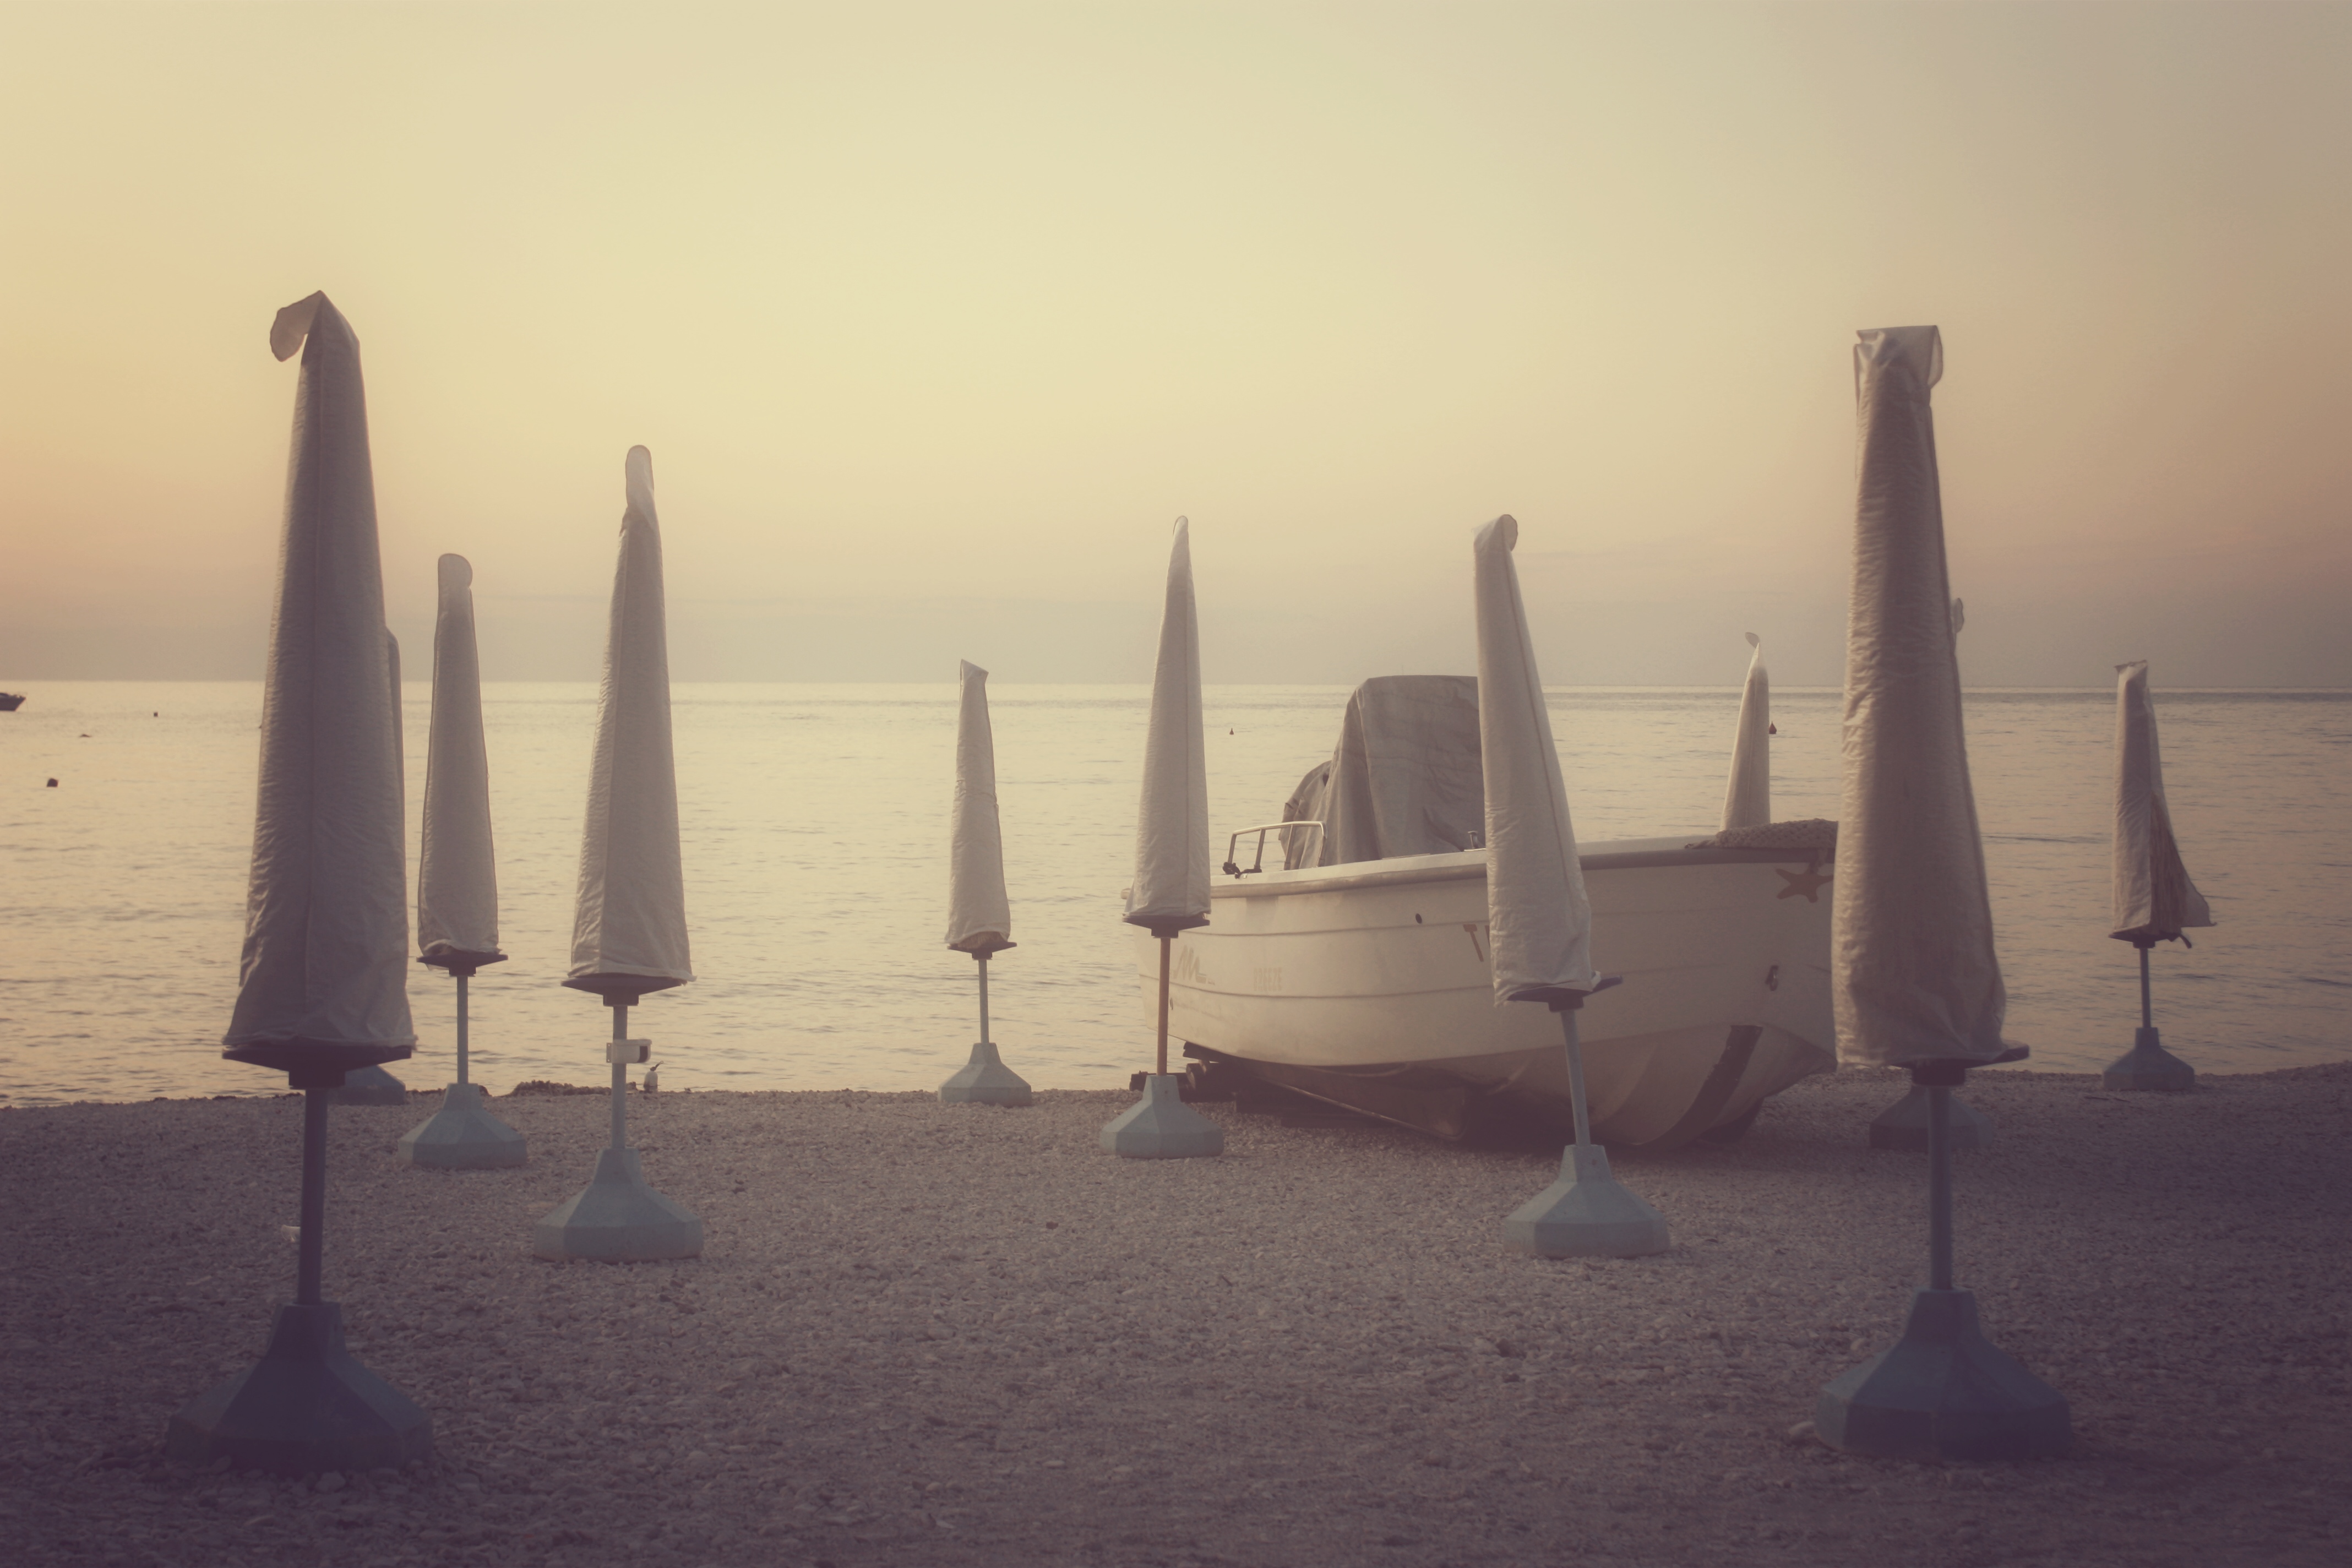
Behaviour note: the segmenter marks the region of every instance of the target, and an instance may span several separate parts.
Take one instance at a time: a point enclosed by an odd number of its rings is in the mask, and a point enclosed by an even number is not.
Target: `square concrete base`
[[[398,1141],[399,1155],[412,1165],[440,1169],[492,1169],[520,1167],[527,1162],[525,1136],[489,1112],[480,1085],[452,1083],[446,1088],[442,1108],[425,1122],[411,1130]]]
[[[331,1103],[349,1106],[406,1105],[410,1100],[405,1085],[380,1066],[369,1066],[347,1071],[342,1087],[331,1091]]]
[[[1925,1152],[1928,1146],[1929,1089],[1916,1086],[1870,1124],[1869,1143],[1870,1148]],[[1992,1146],[1994,1125],[1990,1118],[1953,1098],[1948,1100],[1948,1144],[1953,1151],[1979,1150]]]
[[[346,1347],[339,1305],[327,1303],[312,1306],[281,1305],[263,1359],[194,1400],[170,1419],[165,1449],[173,1459],[200,1466],[226,1458],[237,1468],[258,1468],[288,1476],[395,1467],[429,1457],[434,1450],[430,1417],[404,1395],[361,1364]]]
[[[1003,1065],[994,1043],[975,1043],[968,1065],[946,1080],[938,1092],[942,1104],[971,1103],[1010,1107],[1026,1107],[1034,1103],[1030,1085]]]
[[[681,1205],[655,1191],[644,1181],[635,1150],[602,1150],[590,1184],[541,1220],[533,1231],[533,1254],[550,1259],[585,1258],[604,1261],[647,1261],[698,1257],[703,1246],[703,1223]]]
[[[1560,1173],[1555,1183],[1507,1216],[1502,1226],[1503,1244],[1516,1251],[1544,1258],[1599,1257],[1631,1258],[1662,1253],[1670,1247],[1669,1226],[1660,1213],[1613,1178],[1602,1146],[1570,1144],[1564,1149]]]
[[[1919,1460],[2014,1460],[2062,1456],[2071,1446],[2071,1418],[2066,1400],[1981,1336],[1973,1293],[1963,1290],[1916,1289],[1905,1331],[1895,1346],[1843,1373],[1823,1389],[1817,1405],[1815,1431],[1832,1447],[1869,1456]]]
[[[2136,1030],[2133,1048],[2102,1072],[2103,1088],[2113,1090],[2149,1090],[2179,1091],[2194,1088],[2195,1077],[2192,1068],[2160,1047],[2158,1030],[2151,1027]]]
[[[1146,1074],[1141,1099],[1101,1130],[1100,1143],[1106,1152],[1129,1159],[1159,1159],[1211,1156],[1222,1153],[1225,1138],[1220,1126],[1181,1101],[1180,1074]]]

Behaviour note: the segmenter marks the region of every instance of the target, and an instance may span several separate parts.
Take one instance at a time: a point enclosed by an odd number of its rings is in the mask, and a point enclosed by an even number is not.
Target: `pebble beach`
[[[922,1093],[669,1093],[632,1098],[647,1179],[706,1220],[706,1255],[679,1264],[548,1264],[529,1254],[530,1224],[582,1184],[606,1129],[603,1093],[502,1095],[494,1108],[530,1138],[530,1163],[512,1172],[427,1173],[396,1162],[394,1141],[438,1103],[334,1111],[326,1278],[359,1357],[433,1414],[436,1456],[406,1470],[278,1479],[168,1463],[161,1441],[173,1411],[259,1353],[274,1304],[290,1295],[300,1107],[295,1097],[1,1109],[0,1531],[16,1563],[63,1565],[957,1564],[2340,1564],[2351,1556],[2352,1064],[2204,1079],[2187,1095],[2110,1094],[2092,1076],[2004,1069],[1978,1074],[1962,1097],[1995,1119],[1995,1146],[1957,1157],[1958,1283],[1977,1290],[1988,1335],[2072,1401],[2074,1453],[2039,1464],[1908,1464],[1839,1456],[1807,1426],[1821,1384],[1893,1338],[1925,1260],[1925,1156],[1868,1150],[1866,1123],[1903,1091],[1898,1074],[1844,1070],[1780,1095],[1747,1140],[1615,1163],[1673,1223],[1673,1250],[1631,1262],[1537,1262],[1496,1244],[1499,1218],[1551,1179],[1556,1150],[1453,1148],[1386,1127],[1203,1107],[1228,1133],[1220,1159],[1126,1163],[1095,1144],[1127,1092],[1053,1091],[1024,1110],[942,1106]]]

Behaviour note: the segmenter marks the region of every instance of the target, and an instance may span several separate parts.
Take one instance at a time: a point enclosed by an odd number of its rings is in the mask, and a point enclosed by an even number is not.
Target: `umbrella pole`
[[[1927,1106],[1929,1166],[1929,1283],[1914,1290],[1903,1334],[1891,1347],[1851,1368],[1822,1388],[1815,1407],[1814,1432],[1830,1447],[1850,1453],[1923,1461],[2026,1459],[2064,1454],[2072,1441],[2071,1418],[2066,1399],[1986,1339],[1980,1329],[1974,1293],[1953,1286],[1952,1149],[1955,1143],[1950,1091],[1962,1083],[1970,1061],[1935,1060],[1911,1063],[1912,1080]]]
[[[980,1035],[966,1066],[949,1079],[938,1092],[943,1104],[975,1103],[1010,1107],[1032,1105],[1034,1100],[1028,1084],[1003,1065],[992,1038],[989,1000],[990,951],[977,950],[971,952],[976,963]]]
[[[2194,1087],[2195,1069],[2163,1047],[2152,1016],[2151,961],[2152,937],[2133,939],[2137,951],[2142,1021],[2131,1049],[2103,1070],[2103,1087],[2111,1090],[2186,1090]]]
[[[1167,1041],[1171,998],[1171,981],[1172,934],[1161,934],[1160,938],[1160,954],[1156,1074],[1166,1077],[1168,1070]]]
[[[395,1467],[432,1455],[431,1418],[404,1394],[363,1366],[347,1349],[340,1305],[321,1300],[327,1130],[335,1089],[315,1086],[320,1076],[339,1083],[342,1071],[292,1074],[304,1100],[296,1300],[279,1306],[261,1360],[215,1386],[173,1415],[166,1429],[165,1452],[184,1464],[247,1467],[293,1476]]]
[[[1929,1142],[1929,1226],[1930,1289],[1939,1290],[1953,1289],[1952,1172],[1949,1131],[1949,1089],[1941,1086],[1928,1088]]]
[[[1152,927],[1160,947],[1156,1071],[1140,1077],[1141,1098],[1104,1128],[1098,1142],[1105,1152],[1128,1159],[1200,1158],[1222,1153],[1225,1136],[1217,1123],[1183,1102],[1181,1079],[1167,1071],[1172,950],[1176,931]]]
[[[304,1089],[304,1121],[296,1305],[314,1308],[321,1304],[323,1236],[328,1119],[332,1089],[314,1087]]]
[[[396,1146],[401,1157],[411,1165],[456,1170],[509,1168],[526,1163],[528,1147],[522,1135],[489,1112],[480,1089],[470,1081],[469,981],[474,971],[470,966],[452,961],[441,963],[455,982],[456,1035],[456,1079],[446,1088],[441,1107],[431,1118],[404,1134]]]
[[[670,1259],[700,1256],[703,1241],[702,1220],[651,1187],[644,1179],[638,1153],[626,1146],[626,1062],[643,1060],[649,1042],[628,1040],[627,1015],[640,993],[603,993],[613,1017],[610,1047],[610,1146],[599,1152],[589,1185],[541,1218],[533,1229],[533,1255],[553,1260],[583,1258],[613,1262]]]
[[[1550,1003],[1560,1020],[1569,1078],[1575,1142],[1563,1149],[1559,1172],[1553,1184],[1512,1212],[1503,1222],[1502,1241],[1510,1249],[1542,1258],[1598,1257],[1633,1258],[1664,1252],[1671,1246],[1669,1226],[1660,1212],[1617,1182],[1610,1169],[1606,1150],[1591,1142],[1581,1055],[1579,1015],[1583,999],[1581,994]]]
[[[1579,1019],[1580,1008],[1564,1008],[1559,1010],[1570,1082],[1575,1142],[1580,1148],[1590,1147],[1589,1115],[1581,1058]]]
[[[625,1053],[621,1048],[627,1037],[626,1024],[628,1005],[615,999],[612,1005],[614,1050],[611,1067],[611,1148],[617,1154],[626,1148],[626,1069],[621,1058]]]

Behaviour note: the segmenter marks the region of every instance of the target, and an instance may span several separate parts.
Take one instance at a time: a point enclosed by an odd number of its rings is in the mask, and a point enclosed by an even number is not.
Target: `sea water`
[[[964,1062],[976,1034],[973,961],[943,947],[955,690],[939,686],[681,684],[673,694],[688,914],[697,981],[645,1001],[630,1032],[652,1038],[664,1088],[930,1089]],[[218,1058],[236,982],[257,766],[258,684],[44,683],[19,712],[0,716],[0,1096],[16,1104],[283,1090],[283,1078]],[[2154,954],[2156,1017],[2168,1047],[2205,1072],[2250,1071],[2352,1057],[2352,692],[2159,692],[2165,771],[2183,855],[2220,924]],[[1119,895],[1129,879],[1148,696],[1135,687],[999,686],[992,693],[1014,948],[991,963],[992,1030],[1008,1064],[1039,1088],[1112,1088],[1150,1062],[1153,1042]],[[2135,952],[2106,937],[2114,704],[2111,691],[1972,691],[1968,733],[2013,1037],[2044,1067],[2093,1070],[2126,1049],[2139,1017]],[[596,692],[592,685],[491,685],[484,690],[505,962],[472,982],[473,1076],[497,1092],[531,1078],[601,1085],[609,1016],[593,997],[563,988]],[[1738,693],[1734,689],[1561,689],[1549,694],[1580,840],[1711,832],[1717,824]],[[1215,836],[1274,820],[1302,773],[1330,753],[1347,692],[1339,688],[1235,686],[1208,691],[1210,806]],[[1776,692],[1775,816],[1836,816],[1839,784],[1837,693]],[[420,1047],[395,1072],[417,1088],[454,1077],[453,984],[420,966],[408,982]],[[410,874],[413,879],[430,692],[406,688]]]

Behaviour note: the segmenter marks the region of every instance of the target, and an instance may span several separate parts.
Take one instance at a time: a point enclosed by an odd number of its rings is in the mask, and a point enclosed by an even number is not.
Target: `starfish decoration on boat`
[[[1788,884],[1778,892],[1775,899],[1788,899],[1801,894],[1811,902],[1818,903],[1819,889],[1832,879],[1834,872],[1815,870],[1809,867],[1805,871],[1794,872],[1775,868],[1775,873]]]

